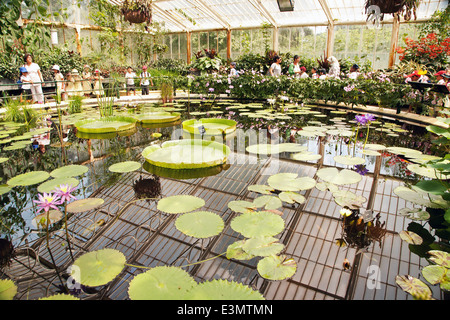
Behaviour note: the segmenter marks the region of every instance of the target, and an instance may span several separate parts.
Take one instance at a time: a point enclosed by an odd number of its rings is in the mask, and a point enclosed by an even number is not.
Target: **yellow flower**
[[[352,211],[348,209],[344,208],[340,210],[340,214],[344,216],[345,217],[347,217],[351,215],[352,213]]]

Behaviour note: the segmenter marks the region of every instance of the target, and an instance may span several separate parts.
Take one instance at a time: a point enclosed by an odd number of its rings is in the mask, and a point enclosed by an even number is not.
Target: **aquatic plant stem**
[[[357,138],[358,136],[359,130],[359,126],[357,126],[356,131],[354,143],[353,152],[353,157],[355,157],[356,149]]]
[[[183,268],[206,262],[217,258],[227,253],[225,252],[222,253],[207,259],[199,261],[189,264],[181,266],[179,267],[182,268]],[[126,266],[142,269],[151,269],[155,267],[148,267],[137,265],[129,264],[125,263]]]
[[[65,214],[65,223],[64,221],[65,226],[66,240],[68,245],[69,251],[72,261],[74,261],[74,259],[70,243],[69,235],[68,231],[67,220],[67,201],[64,202]]]
[[[367,126],[367,130],[366,137],[363,148],[364,149],[368,140],[369,132],[369,128],[370,130],[369,125],[368,123]]]

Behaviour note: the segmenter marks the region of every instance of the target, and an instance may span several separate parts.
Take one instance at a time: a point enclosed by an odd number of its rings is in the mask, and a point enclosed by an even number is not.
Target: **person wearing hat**
[[[442,85],[446,85],[446,82],[443,76],[446,73],[445,70],[440,70],[442,71],[437,72],[435,75],[437,82],[437,84]]]
[[[29,75],[27,69],[24,67],[20,67],[20,69],[19,69],[21,73],[20,80],[22,83],[22,89],[21,102],[22,100],[22,99],[30,103],[32,94],[31,90],[31,86],[33,83],[30,76]]]
[[[103,88],[102,81],[104,78],[102,77],[99,69],[95,69],[94,72],[93,81],[94,79],[94,94],[98,97],[103,96],[104,94]]]
[[[73,69],[69,74],[68,72],[68,81],[66,89],[68,96],[79,96],[82,94],[83,90],[79,73],[77,69]]]
[[[65,94],[66,86],[64,80],[65,80],[63,75],[60,71],[60,67],[58,65],[54,65],[52,68],[52,70],[54,73],[54,77],[56,84],[56,95],[60,97],[61,101],[64,101],[65,99]]]
[[[359,66],[357,64],[353,64],[350,69],[350,71],[348,75],[349,80],[350,79],[354,79],[355,81],[358,77],[360,73],[359,72]]]
[[[411,74],[407,75],[406,74],[406,78],[405,82],[413,81],[414,82],[422,82],[420,83],[428,82],[428,78],[422,73],[424,72],[420,72],[416,70]]]
[[[91,82],[92,76],[89,65],[85,65],[82,72],[82,84],[83,92],[86,97],[88,97],[91,95],[92,91],[92,84]]]
[[[142,88],[142,95],[148,95],[149,93],[149,84],[151,83],[152,86],[154,86],[150,73],[147,70],[147,66],[144,65],[142,68],[143,70],[140,75],[140,85]]]
[[[300,78],[302,79],[309,78],[309,76],[307,72],[306,71],[306,67],[302,66],[300,69]]]

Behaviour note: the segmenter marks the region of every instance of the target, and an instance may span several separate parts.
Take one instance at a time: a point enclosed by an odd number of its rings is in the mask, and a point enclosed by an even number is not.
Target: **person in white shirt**
[[[318,73],[317,75],[317,70],[314,66],[311,70],[311,78],[314,79],[318,79],[319,77]]]
[[[230,67],[230,71],[229,76],[232,77],[237,76],[236,64],[235,62],[231,62]]]
[[[319,78],[317,79],[326,79],[327,77],[326,70],[324,68],[320,68],[322,69],[319,69]]]
[[[446,85],[446,82],[443,76],[446,72],[443,70],[440,71],[435,74],[437,82],[437,84],[442,85]]]
[[[52,68],[52,70],[54,73],[54,77],[56,84],[56,89],[57,97],[58,95],[61,99],[61,101],[65,100],[65,84],[64,80],[65,80],[63,75],[60,71],[60,67],[58,65],[54,65]]]
[[[32,93],[33,101],[39,103],[44,103],[44,97],[43,93],[42,86],[44,82],[40,68],[38,64],[34,63],[31,55],[27,53],[24,56],[24,60],[25,64],[23,65],[27,70],[30,77],[33,83],[30,88]]]
[[[28,102],[30,102],[31,96],[31,85],[33,84],[26,68],[24,67],[20,67],[20,69],[21,75],[20,80],[22,83],[22,99]]]
[[[143,70],[141,74],[140,75],[140,84],[142,88],[142,95],[148,95],[149,93],[149,84],[151,83],[152,86],[154,86],[150,73],[147,70],[147,66],[143,66]]]
[[[358,77],[360,73],[359,72],[359,66],[356,64],[354,64],[350,69],[350,73],[348,74],[348,78],[351,79],[352,79],[356,80]]]
[[[276,76],[282,75],[281,74],[281,57],[277,56],[276,55],[273,59],[273,62],[268,71],[269,75],[277,77]]]
[[[133,94],[136,95],[136,92],[134,79],[136,78],[136,74],[133,70],[131,66],[130,66],[127,68],[127,72],[125,73],[126,83],[126,87],[127,95],[130,95],[130,92],[133,91]]]
[[[340,66],[339,62],[336,57],[332,56],[331,56],[327,59],[330,64],[330,68],[328,72],[328,76],[333,77],[339,79],[340,77]]]
[[[306,67],[302,66],[300,69],[300,78],[302,79],[309,78],[309,76],[307,72],[306,71]]]

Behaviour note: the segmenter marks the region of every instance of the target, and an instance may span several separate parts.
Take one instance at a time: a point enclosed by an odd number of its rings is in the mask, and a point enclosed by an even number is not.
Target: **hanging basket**
[[[152,19],[151,15],[148,15],[144,13],[140,10],[124,10],[122,11],[124,18],[124,20],[127,21],[131,23],[138,24],[146,22],[150,24]]]
[[[378,6],[380,10],[381,15],[387,14],[391,14],[393,15],[397,13],[400,15],[403,14],[406,21],[410,20],[413,14],[416,18],[416,9],[419,4],[420,0],[366,0],[366,11],[372,6]]]

